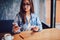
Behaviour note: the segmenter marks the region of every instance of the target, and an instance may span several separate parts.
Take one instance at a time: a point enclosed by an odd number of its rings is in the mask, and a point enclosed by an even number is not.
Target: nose
[[[23,6],[26,8],[27,8],[27,5]]]

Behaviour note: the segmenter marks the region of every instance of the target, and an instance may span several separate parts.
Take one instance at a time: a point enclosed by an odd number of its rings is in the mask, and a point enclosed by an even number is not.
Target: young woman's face
[[[30,2],[28,0],[24,0],[23,3],[23,10],[27,12],[30,11]]]

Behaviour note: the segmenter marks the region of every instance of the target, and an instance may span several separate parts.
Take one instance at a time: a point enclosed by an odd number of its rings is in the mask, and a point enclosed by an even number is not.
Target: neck
[[[30,11],[28,11],[27,13],[26,11],[26,16],[30,16]]]

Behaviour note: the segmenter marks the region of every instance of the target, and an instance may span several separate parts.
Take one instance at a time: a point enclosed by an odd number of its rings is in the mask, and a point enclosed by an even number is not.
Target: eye
[[[29,4],[27,3],[27,5],[31,5]]]
[[[23,5],[31,5],[28,3],[23,3]]]

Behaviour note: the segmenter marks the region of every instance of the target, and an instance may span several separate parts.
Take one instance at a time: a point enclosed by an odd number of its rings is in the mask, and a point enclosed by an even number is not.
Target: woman
[[[32,0],[22,0],[20,8],[20,12],[17,14],[15,19],[13,23],[13,32],[16,33],[23,31],[29,31],[27,30],[37,31],[41,31],[42,30],[42,26],[40,21],[38,17],[38,15],[37,17],[34,13],[34,9]]]

